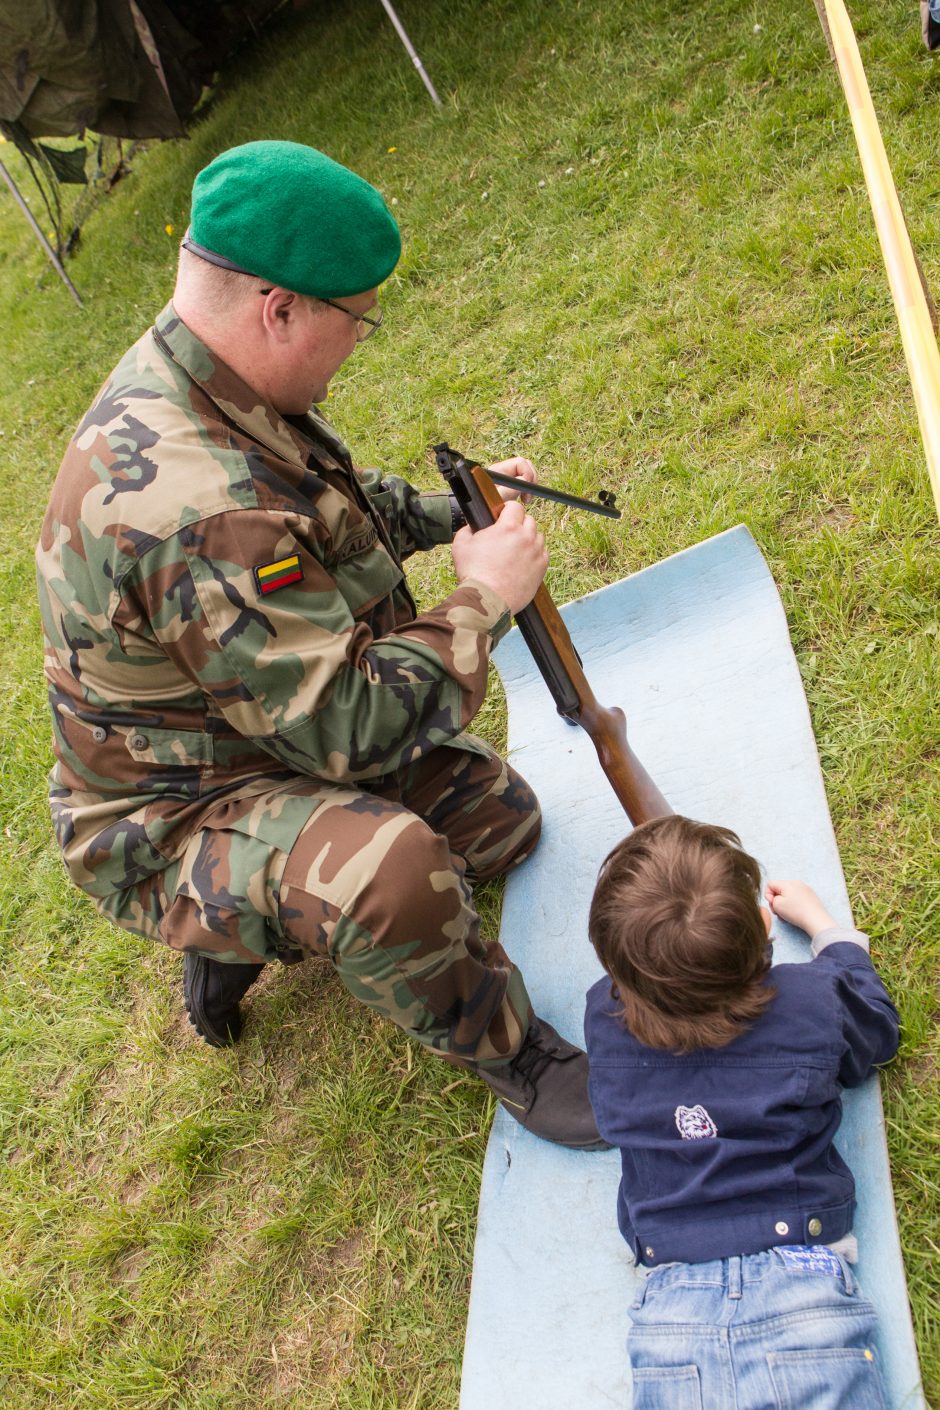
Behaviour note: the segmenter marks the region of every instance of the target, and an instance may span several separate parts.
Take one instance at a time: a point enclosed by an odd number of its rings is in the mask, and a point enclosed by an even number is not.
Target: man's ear
[[[275,286],[263,298],[261,313],[261,319],[266,334],[277,342],[284,342],[288,341],[299,307],[300,297],[292,291]]]

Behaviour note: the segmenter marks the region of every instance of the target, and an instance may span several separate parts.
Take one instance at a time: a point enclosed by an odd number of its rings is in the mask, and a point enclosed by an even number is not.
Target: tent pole
[[[434,86],[398,17],[392,5],[390,0],[381,0],[382,5],[389,17],[400,39],[418,72],[432,100],[439,108],[443,105],[437,93]]]
[[[27,219],[51,262],[66,285],[79,307],[83,307],[82,300],[59,259],[18,189],[12,177],[0,160],[0,173],[6,182],[14,197]]]

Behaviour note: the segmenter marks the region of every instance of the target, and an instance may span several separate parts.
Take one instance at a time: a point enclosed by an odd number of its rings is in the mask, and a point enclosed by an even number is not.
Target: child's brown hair
[[[757,862],[741,849],[739,838],[730,830],[672,815],[641,825],[614,848],[603,863],[591,907],[588,932],[603,967],[613,980],[624,1023],[639,1042],[678,1054],[726,1045],[757,1017],[775,992],[766,980],[770,965],[768,938],[759,902],[760,870]]]

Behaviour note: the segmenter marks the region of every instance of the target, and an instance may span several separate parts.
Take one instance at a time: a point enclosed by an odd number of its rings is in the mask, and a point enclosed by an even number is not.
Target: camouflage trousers
[[[264,963],[293,951],[329,958],[348,991],[426,1045],[460,1064],[503,1063],[517,1052],[533,1015],[524,980],[497,941],[483,940],[469,886],[501,874],[524,860],[538,841],[541,820],[537,800],[523,779],[488,746],[465,734],[397,773],[361,787],[332,785],[300,776],[273,784],[264,794],[219,806],[172,867],[102,904],[117,923],[158,936],[176,950],[193,951],[219,961]]]

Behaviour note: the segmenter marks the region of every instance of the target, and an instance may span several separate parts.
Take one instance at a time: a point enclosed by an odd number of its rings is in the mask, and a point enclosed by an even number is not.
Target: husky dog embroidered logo
[[[700,1105],[689,1108],[681,1105],[676,1108],[675,1119],[677,1127],[682,1138],[690,1140],[717,1137],[717,1129],[706,1109]]]

